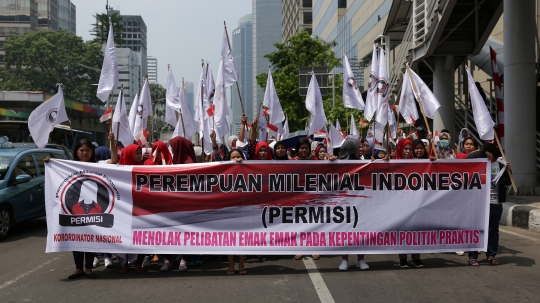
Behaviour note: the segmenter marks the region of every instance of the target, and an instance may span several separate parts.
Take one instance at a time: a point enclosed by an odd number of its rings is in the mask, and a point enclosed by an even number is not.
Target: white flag
[[[223,73],[224,81],[225,88],[228,88],[240,79],[238,69],[236,65],[234,55],[228,44],[227,32],[224,27],[222,42],[222,46],[221,57],[224,62],[224,69]]]
[[[377,122],[381,124],[386,125],[389,118],[388,104],[389,98],[388,72],[386,62],[384,49],[380,48],[379,53],[379,79],[377,89],[378,93],[377,110],[375,118]]]
[[[139,96],[139,92],[137,92],[132,102],[132,103],[129,114],[129,122],[130,134],[131,132],[133,139],[135,135],[134,131],[136,118],[137,114],[137,110],[139,99],[138,94]]]
[[[323,128],[327,124],[327,120],[325,114],[323,106],[323,102],[319,86],[314,73],[313,73],[311,78],[306,97],[306,109],[310,112],[309,127],[308,135],[314,134],[317,131]]]
[[[137,114],[135,120],[135,126],[133,132],[135,141],[137,136],[142,130],[147,128],[147,119],[152,113],[152,104],[149,86],[148,84],[148,80],[146,79],[141,91],[137,108]]]
[[[134,139],[130,130],[129,121],[127,114],[126,106],[124,101],[123,88],[120,92],[115,108],[114,114],[112,120],[112,131],[117,140],[121,142],[123,145],[125,147],[133,143],[133,139]]]
[[[375,44],[373,44],[373,49],[369,80],[365,106],[364,117],[370,122],[374,115],[377,108],[378,101],[377,90],[379,67],[377,52],[377,48]]]
[[[384,132],[385,124],[374,122],[374,141],[373,139],[374,145],[374,149],[383,150],[381,151],[386,151],[386,150],[383,145],[384,139]]]
[[[397,136],[397,128],[396,117],[394,112],[392,109],[392,107],[388,107],[388,113],[389,111],[388,118],[388,122],[389,128],[390,138],[396,138]]]
[[[106,102],[107,99],[112,91],[118,87],[119,77],[118,67],[116,55],[115,50],[114,35],[112,23],[110,25],[107,42],[104,52],[104,56],[103,63],[98,86],[97,91],[97,96],[102,102]]]
[[[205,78],[206,80],[205,73],[205,69],[204,64],[201,70],[199,81],[197,93],[195,97],[195,114],[194,118],[197,123],[198,127],[198,133],[202,136],[204,129],[204,124],[205,114],[206,110],[204,102],[206,101],[206,94],[204,84]]]
[[[287,116],[283,125],[283,133],[281,139],[282,140],[286,139],[287,137],[288,139],[289,133],[289,127],[288,122],[288,118]]]
[[[269,68],[266,88],[263,103],[264,106],[269,109],[270,117],[268,122],[273,126],[279,129],[279,127],[285,119],[285,115],[281,106],[275,87],[270,68]]]
[[[351,123],[349,133],[349,137],[352,138],[357,139],[359,138],[359,134],[355,121],[353,114],[351,114]]]
[[[229,133],[229,128],[228,123],[226,118],[229,114],[227,103],[226,94],[226,89],[224,83],[224,61],[220,60],[217,76],[216,82],[215,93],[213,98],[214,102],[214,114],[213,118],[215,122],[213,126],[216,132],[218,138],[222,137]]]
[[[400,102],[399,106],[400,112],[404,119],[408,124],[415,124],[419,117],[415,102],[413,90],[409,74],[407,69],[403,76],[403,83],[401,91]]]
[[[337,129],[334,125],[330,123],[330,134],[331,148],[328,149],[331,150],[335,148],[340,148],[343,143],[345,140],[342,135],[340,130]]]
[[[364,110],[365,105],[361,95],[361,93],[357,86],[357,82],[351,69],[347,56],[345,54],[344,59],[343,84],[343,100],[345,108],[354,108],[360,110]]]
[[[58,93],[40,105],[32,111],[28,119],[28,128],[33,139],[38,148],[43,149],[48,142],[50,132],[53,130],[56,125],[69,120],[65,109],[63,91],[61,86],[58,86]]]
[[[474,120],[480,139],[485,140],[494,140],[494,128],[495,124],[487,108],[484,100],[478,90],[475,82],[473,78],[468,69],[467,68],[468,82],[474,119]]]
[[[215,88],[215,84],[212,70],[208,63],[207,62],[208,65],[207,70],[205,83],[206,97],[210,105],[214,103]]]
[[[335,126],[337,130],[341,131],[340,124],[338,119],[336,119],[336,126]]]
[[[180,102],[181,106],[181,119],[178,119],[177,124],[171,138],[173,138],[177,136],[181,136],[189,139],[192,138],[196,131],[195,128],[192,115],[189,106],[188,102],[185,96],[185,90],[184,83],[182,83],[182,88],[179,97]],[[185,128],[185,133],[183,132]]]
[[[424,110],[425,114],[428,118],[433,119],[436,111],[440,106],[440,104],[436,98],[429,88],[424,82],[413,70],[409,69],[417,89],[414,93],[416,98],[421,100]]]
[[[181,111],[180,101],[178,97],[178,90],[172,70],[169,66],[167,81],[166,92],[166,106],[165,121],[171,125],[176,126],[177,122],[177,113]]]

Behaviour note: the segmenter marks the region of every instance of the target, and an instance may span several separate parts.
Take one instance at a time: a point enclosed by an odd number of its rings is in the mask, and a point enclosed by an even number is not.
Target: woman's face
[[[309,152],[310,147],[308,143],[303,143],[305,144],[300,145],[298,152],[297,150],[298,156],[298,157],[302,159],[306,159],[310,157],[309,156],[310,150]]]
[[[142,151],[142,150],[143,149],[140,148],[136,149],[134,156],[134,161],[137,162],[141,162],[143,158]]]
[[[425,147],[423,142],[419,142],[415,147],[414,152],[415,157],[420,158],[424,156],[425,152]]]
[[[243,159],[241,153],[237,151],[233,151],[230,155],[230,160],[235,161],[241,160]]]
[[[466,130],[462,130],[461,133],[462,137],[464,138],[468,137],[468,132]]]
[[[84,162],[90,162],[91,157],[92,159],[93,152],[92,148],[86,145],[82,145],[77,151],[77,154],[79,161]]]
[[[473,141],[470,139],[466,139],[464,143],[464,153],[466,154],[468,154],[476,149],[475,148]]]
[[[278,145],[275,150],[276,156],[281,157],[282,157],[286,156],[287,152],[286,148],[282,145]]]
[[[491,162],[495,162],[496,160],[494,156],[491,152],[486,151],[485,154],[486,152],[487,159]]]
[[[365,150],[363,142],[362,144],[360,144],[358,149],[355,154],[356,158],[361,158],[359,157],[365,153]]]
[[[364,147],[363,152],[365,154],[369,154],[370,152],[370,146],[368,142],[366,142],[368,141],[364,142],[363,147]]]
[[[259,148],[258,155],[259,160],[267,160],[268,156],[268,152],[265,146],[263,146]]]
[[[379,158],[382,159],[386,156],[386,153],[382,151],[380,151],[378,155]]]
[[[319,152],[318,153],[318,159],[320,160],[324,160],[326,159],[327,151],[325,148],[320,148]]]
[[[402,154],[402,158],[406,159],[411,158],[413,150],[412,151],[412,146],[411,144],[407,144],[403,147]]]
[[[440,139],[443,140],[448,140],[448,136],[445,134],[444,134],[440,136]]]

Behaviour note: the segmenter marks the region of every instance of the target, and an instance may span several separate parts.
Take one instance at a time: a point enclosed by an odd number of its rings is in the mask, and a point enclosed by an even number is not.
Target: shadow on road
[[[1,243],[5,243],[17,241],[30,237],[47,237],[47,228],[46,217],[34,219],[27,221],[14,225],[13,229],[8,237],[0,242]]]

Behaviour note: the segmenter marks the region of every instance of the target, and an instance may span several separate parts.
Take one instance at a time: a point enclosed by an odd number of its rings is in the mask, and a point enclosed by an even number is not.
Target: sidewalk
[[[511,226],[526,229],[533,231],[540,232],[540,196],[508,196],[507,198],[508,202],[503,203],[503,212],[500,224],[501,225]]]

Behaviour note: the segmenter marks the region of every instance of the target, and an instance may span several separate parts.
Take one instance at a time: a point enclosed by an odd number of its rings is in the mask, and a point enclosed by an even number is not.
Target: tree
[[[54,93],[57,89],[56,84],[61,82],[64,86],[64,93],[67,98],[95,104],[102,104],[96,96],[96,88],[93,84],[98,83],[100,75],[99,71],[89,69],[85,66],[99,68],[104,60],[100,45],[83,43],[82,38],[61,29],[60,31],[40,31],[27,33],[21,36],[14,33],[10,35],[3,46],[6,53],[4,60],[7,64],[0,69],[0,89],[9,90],[33,90]]]
[[[93,28],[90,32],[95,37],[94,42],[101,44],[103,44],[107,42],[110,23],[109,18],[112,23],[113,27],[114,35],[114,40],[115,44],[120,45],[124,44],[124,42],[121,35],[122,35],[123,25],[122,18],[119,14],[115,12],[108,16],[107,14],[97,14],[93,16],[96,19],[96,23],[92,24]]]
[[[305,107],[305,97],[299,96],[298,76],[299,66],[328,66],[329,70],[341,66],[341,59],[336,58],[333,47],[337,45],[336,42],[325,42],[317,38],[312,38],[307,31],[303,30],[288,40],[288,44],[277,43],[273,45],[278,49],[274,52],[264,56],[270,60],[272,67],[272,74],[278,96],[282,107],[289,120],[289,126],[292,131],[304,128],[309,119],[309,114]],[[335,108],[332,104],[332,95],[323,97],[323,101],[326,115],[328,120],[335,124],[335,118],[339,118],[343,130],[346,125],[346,119],[350,119],[350,115],[346,118],[346,109],[343,107],[341,82],[342,76],[336,73],[335,78],[336,91]],[[266,85],[267,77],[267,72],[256,76],[257,82],[264,90]],[[353,110],[355,117],[357,123],[361,115],[358,111]]]
[[[152,101],[154,105],[153,120],[153,128],[154,138],[158,139],[160,131],[170,131],[174,130],[174,127],[165,122],[165,104],[166,90],[161,84],[155,83],[149,83],[150,92]]]

